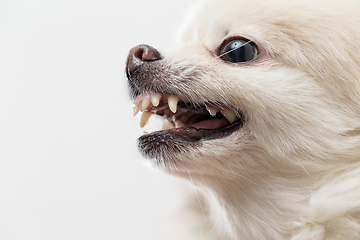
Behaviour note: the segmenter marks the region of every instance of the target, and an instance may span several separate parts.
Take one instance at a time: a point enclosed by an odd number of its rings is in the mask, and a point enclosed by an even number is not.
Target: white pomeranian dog
[[[207,0],[196,7],[182,29],[176,49],[168,54],[147,45],[139,45],[130,50],[126,65],[126,75],[135,113],[142,111],[141,126],[145,125],[151,114],[164,117],[163,129],[141,136],[138,140],[138,147],[144,157],[156,167],[168,173],[182,178],[195,185],[197,190],[186,209],[179,209],[179,214],[173,221],[183,219],[178,232],[170,235],[168,239],[212,239],[216,240],[299,239],[305,240],[360,239],[360,0],[299,0]]]

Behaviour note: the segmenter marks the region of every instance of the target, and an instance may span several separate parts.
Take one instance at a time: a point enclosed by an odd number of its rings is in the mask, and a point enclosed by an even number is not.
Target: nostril
[[[143,60],[143,53],[144,53],[143,49],[139,49],[134,53],[134,57],[138,59]]]
[[[154,48],[150,46],[146,45],[139,45],[130,50],[129,56],[131,54],[136,58],[142,61],[153,61],[160,60],[161,58],[161,56],[159,52]]]
[[[151,61],[160,60],[161,58],[161,56],[159,52],[154,48],[150,46],[146,45],[139,45],[136,53],[142,61]]]
[[[127,71],[129,74],[133,71],[135,70],[145,62],[161,60],[162,58],[161,54],[154,48],[148,45],[138,45],[130,50],[127,60]]]

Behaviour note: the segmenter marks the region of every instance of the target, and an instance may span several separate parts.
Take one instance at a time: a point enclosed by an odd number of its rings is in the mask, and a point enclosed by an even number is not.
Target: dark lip
[[[197,129],[193,127],[189,126],[180,128],[176,128],[167,130],[162,130],[150,133],[142,136],[138,138],[138,148],[141,153],[146,157],[151,158],[157,158],[161,157],[166,158],[168,154],[180,153],[190,149],[194,149],[196,147],[201,145],[204,140],[219,139],[230,135],[239,129],[243,126],[243,122],[239,119],[230,125],[226,127],[218,129]]]

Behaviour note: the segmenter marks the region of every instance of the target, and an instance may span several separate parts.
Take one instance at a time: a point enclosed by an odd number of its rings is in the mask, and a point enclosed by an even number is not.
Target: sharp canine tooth
[[[157,105],[158,107],[161,98],[161,94],[157,93],[153,94],[151,96],[151,101],[152,105],[156,107]]]
[[[142,114],[140,121],[140,127],[143,128],[145,126],[149,119],[152,115],[152,113],[150,112],[144,111]]]
[[[140,110],[145,111],[147,109],[150,104],[150,100],[148,98],[144,98],[142,102],[142,107],[141,105],[142,109]]]
[[[175,127],[174,124],[167,119],[165,119],[163,123],[162,128],[164,130],[170,129]]]
[[[217,114],[218,110],[214,109],[216,108],[206,106],[206,108],[211,116],[215,116]]]
[[[138,106],[134,106],[133,109],[133,116],[136,116],[138,114],[139,110]]]
[[[168,103],[170,110],[174,113],[176,113],[177,109],[177,106],[178,102],[180,99],[179,97],[174,95],[170,95],[168,98]]]
[[[231,123],[232,123],[236,120],[238,119],[238,118],[235,113],[235,112],[229,109],[225,109],[227,110],[222,110],[221,112],[227,120]]]

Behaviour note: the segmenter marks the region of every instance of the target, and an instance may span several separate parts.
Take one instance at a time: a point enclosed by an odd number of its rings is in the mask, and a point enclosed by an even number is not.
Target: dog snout
[[[148,45],[138,45],[130,50],[128,55],[126,69],[128,74],[130,74],[142,65],[143,63],[153,61],[161,60],[162,58],[161,54],[154,48]]]

